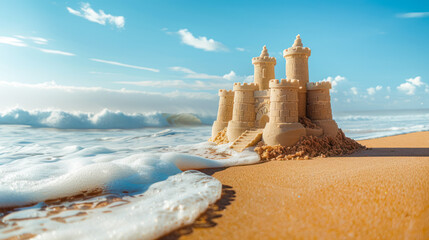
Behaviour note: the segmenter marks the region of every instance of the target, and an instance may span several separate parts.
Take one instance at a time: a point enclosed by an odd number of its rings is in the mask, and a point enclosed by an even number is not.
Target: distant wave
[[[64,129],[131,129],[151,127],[189,126],[207,125],[211,124],[215,120],[215,116],[200,116],[195,114],[187,113],[172,114],[166,113],[137,113],[129,114],[118,111],[113,111],[105,109],[98,113],[67,112],[58,110],[48,111],[29,111],[17,108],[4,112],[0,113],[0,124],[19,125],[26,125],[34,127],[40,127]]]
[[[419,119],[417,120],[423,119],[429,119],[429,113],[419,113],[421,114],[400,115],[393,115],[395,114],[389,115],[358,115],[338,116],[333,118],[338,121],[387,121],[398,120],[396,121],[409,120],[410,118],[411,115],[413,119]]]
[[[408,133],[422,131],[429,131],[429,110],[425,109],[419,110],[406,110],[384,111],[380,111],[380,113],[356,113],[355,115],[351,114],[346,115],[344,114],[334,117],[338,124],[348,136],[354,139],[359,140],[376,138]]]

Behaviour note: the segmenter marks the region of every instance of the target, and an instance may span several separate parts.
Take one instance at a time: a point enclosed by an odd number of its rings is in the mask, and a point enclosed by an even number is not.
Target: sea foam
[[[5,126],[0,129],[0,173],[0,208],[23,206],[4,216],[1,220],[6,226],[0,229],[0,236],[7,238],[26,233],[35,234],[37,239],[151,239],[159,237],[175,229],[192,222],[221,196],[222,184],[213,177],[189,169],[221,167],[255,163],[259,161],[259,157],[252,149],[239,153],[235,152],[226,145],[220,146],[204,141],[211,130],[205,127],[162,129],[112,130],[95,131],[79,130],[61,130],[33,128],[22,126]],[[48,200],[63,198],[98,191],[104,192],[99,196],[88,200],[67,201],[60,203],[58,207],[67,208],[63,211],[53,210],[54,206],[44,204]],[[85,209],[67,209],[69,205],[86,202],[96,205],[105,200],[112,194],[121,198],[120,204],[113,203],[105,207]]]

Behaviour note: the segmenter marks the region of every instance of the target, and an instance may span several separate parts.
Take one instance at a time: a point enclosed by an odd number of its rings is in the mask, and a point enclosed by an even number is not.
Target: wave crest
[[[215,121],[215,116],[200,116],[195,114],[187,113],[169,114],[171,113],[135,113],[129,114],[122,112],[105,109],[98,113],[67,112],[58,110],[48,111],[31,111],[15,108],[0,114],[0,124],[19,125],[26,125],[34,127],[40,127],[64,129],[133,129],[151,127],[189,126],[208,125]]]

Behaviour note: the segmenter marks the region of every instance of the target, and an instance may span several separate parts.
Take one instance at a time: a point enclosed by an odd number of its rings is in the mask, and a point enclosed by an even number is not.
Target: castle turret
[[[259,90],[267,90],[269,87],[269,82],[270,80],[275,78],[275,72],[276,58],[274,57],[269,57],[269,55],[266,46],[264,46],[262,51],[259,57],[255,57],[252,59],[252,63],[254,66],[254,83],[255,83],[259,86]]]
[[[232,119],[228,124],[227,131],[227,137],[230,142],[235,140],[245,131],[255,126],[255,104],[254,91],[258,90],[258,85],[254,83],[247,84],[247,83],[242,84],[238,83],[234,83],[233,89],[234,91],[234,101]]]
[[[296,39],[292,47],[284,50],[283,55],[286,60],[286,75],[288,79],[296,79],[300,81],[300,87],[298,95],[299,101],[298,109],[298,113],[299,117],[305,117],[306,113],[306,85],[309,81],[308,60],[311,54],[311,50],[308,48],[303,46],[300,36],[301,35],[297,35]]]
[[[329,89],[331,88],[331,83],[326,81],[322,82],[312,83],[307,83],[307,115],[316,125],[320,126],[323,130],[325,135],[335,137],[338,131],[338,127],[336,123],[332,118],[332,113],[331,106]]]
[[[298,92],[300,84],[299,80],[289,80],[283,79],[280,81],[276,79],[270,81],[269,85],[270,89],[270,104],[269,121],[266,125],[263,132],[263,139],[266,144],[272,146],[277,145],[290,146],[296,143],[300,137],[306,135],[306,131],[302,124],[298,122]]]
[[[215,137],[219,131],[223,130],[226,126],[227,128],[228,122],[232,119],[233,109],[234,97],[234,93],[235,92],[222,89],[220,90],[219,91],[219,106],[218,110],[217,119],[213,124],[212,131],[212,137]]]

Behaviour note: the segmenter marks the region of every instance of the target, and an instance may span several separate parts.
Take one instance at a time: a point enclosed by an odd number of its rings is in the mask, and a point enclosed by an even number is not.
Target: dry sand
[[[235,193],[234,198],[229,197],[229,205],[219,211],[222,217],[213,219],[217,226],[200,228],[194,227],[191,234],[181,236],[181,239],[429,239],[429,131],[363,141],[359,142],[370,148],[346,157],[316,158],[311,160],[275,161],[249,166],[232,167],[227,169],[207,171],[227,186],[231,186]]]

